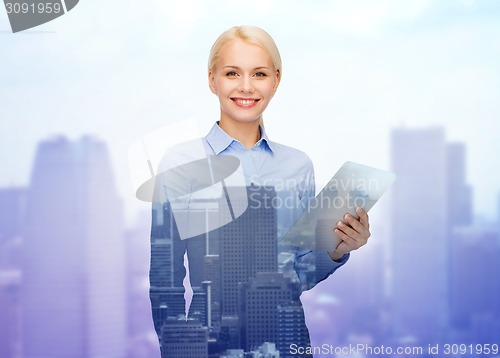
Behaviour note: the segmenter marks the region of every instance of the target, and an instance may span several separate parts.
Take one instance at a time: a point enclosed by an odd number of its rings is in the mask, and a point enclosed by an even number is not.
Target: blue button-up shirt
[[[294,148],[277,143],[269,140],[264,128],[260,126],[261,137],[252,148],[246,149],[244,145],[229,135],[216,123],[205,138],[205,148],[207,154],[222,155],[220,154],[232,155],[240,159],[247,186],[255,185],[260,186],[273,186],[278,194],[280,205],[276,206],[278,213],[278,241],[283,236],[298,218],[315,194],[314,171],[312,161],[305,153]],[[295,256],[295,267],[303,289],[310,289],[323,279],[325,279],[348,260],[349,254],[345,255],[337,261],[333,261],[325,251],[321,252],[310,250],[303,250],[297,249]],[[321,270],[321,273],[317,272],[312,281],[300,273],[300,268],[310,261],[315,262],[316,270]],[[335,223],[332,222],[332,230]]]
[[[334,262],[325,251],[300,248],[283,243],[282,239],[307,206],[315,191],[313,165],[308,156],[299,150],[270,141],[263,127],[260,128],[261,139],[249,150],[221,129],[218,124],[214,125],[206,137],[178,145],[166,153],[158,169],[155,185],[153,212],[158,215],[152,226],[151,273],[151,296],[153,311],[157,313],[162,304],[163,295],[168,296],[173,310],[177,307],[184,307],[184,295],[172,295],[162,291],[164,286],[171,286],[181,289],[186,273],[184,262],[185,252],[188,258],[190,283],[194,286],[201,286],[205,280],[214,281],[215,289],[220,289],[217,303],[222,310],[219,314],[239,315],[239,326],[245,326],[245,319],[252,330],[260,326],[256,316],[245,316],[243,290],[249,290],[250,281],[257,285],[260,277],[271,282],[290,282],[288,288],[280,293],[295,307],[300,306],[300,292],[311,288],[331,274],[348,260],[349,254]],[[274,201],[273,208],[263,210],[252,208],[251,202],[241,216],[228,215],[219,208],[224,204],[222,194],[195,198],[198,194],[219,184],[218,180],[214,180],[216,171],[211,172],[211,176],[201,171],[197,173],[196,163],[214,162],[210,156],[232,156],[239,159],[238,173],[241,184],[225,187],[228,206],[232,200],[229,191],[242,189],[243,195],[235,200],[247,199],[256,192],[259,201],[268,191]],[[218,199],[214,217],[216,230],[208,229],[210,221],[203,216],[202,234],[182,237],[178,219],[173,220],[175,201],[181,197],[181,212],[186,213],[193,209],[193,216],[202,211],[208,218],[210,210],[204,211],[195,205]],[[275,300],[276,287],[268,287],[270,296],[266,296],[261,310],[253,304],[252,312],[262,315],[273,312],[271,299]],[[205,260],[208,252],[219,256],[218,263],[220,271],[213,271],[215,266],[205,270]],[[156,327],[166,324],[163,315],[154,316]],[[303,319],[294,316],[296,328],[302,329]],[[191,217],[185,215],[184,227],[192,228]],[[309,338],[304,336],[298,344],[307,347]],[[219,239],[218,249],[209,248],[214,238],[214,243]],[[188,315],[194,314],[196,310],[192,304]],[[266,340],[276,338],[269,331]],[[176,175],[168,177],[173,167]],[[233,339],[234,332],[225,339]]]

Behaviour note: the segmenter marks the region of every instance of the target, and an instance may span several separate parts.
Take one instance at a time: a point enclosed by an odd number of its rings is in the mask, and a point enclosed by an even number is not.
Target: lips
[[[249,108],[255,106],[260,99],[248,98],[231,98],[231,99],[236,105],[240,107]]]

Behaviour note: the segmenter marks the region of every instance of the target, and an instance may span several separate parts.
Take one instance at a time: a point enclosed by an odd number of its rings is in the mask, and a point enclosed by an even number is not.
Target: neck
[[[219,125],[225,132],[235,139],[242,143],[246,149],[252,148],[257,142],[261,136],[259,128],[260,120],[258,120],[246,123],[228,120],[223,118],[220,119]]]

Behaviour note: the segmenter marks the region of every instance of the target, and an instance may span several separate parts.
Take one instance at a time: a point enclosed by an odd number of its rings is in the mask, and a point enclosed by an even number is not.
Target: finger
[[[355,240],[359,240],[361,238],[361,234],[352,228],[347,224],[341,221],[340,220],[337,224],[337,228],[343,232],[345,234],[351,238]],[[362,225],[358,223],[359,227],[360,226]]]
[[[357,241],[350,237],[341,230],[339,229],[335,229],[335,233],[337,237],[341,240],[339,244],[337,246],[336,251],[344,253],[350,252],[354,250],[356,250],[363,246],[367,243],[367,240],[361,240]]]
[[[334,231],[335,235],[344,242],[352,249],[357,247],[357,242],[340,229],[336,228]]]
[[[369,224],[369,218],[365,210],[359,207],[357,209],[356,207],[356,212],[359,216],[360,219],[359,220],[362,225],[368,229],[369,229],[370,225]]]
[[[371,235],[369,229],[361,224],[358,219],[357,219],[351,215],[347,214],[346,213],[345,218],[347,226],[353,229],[354,230],[353,232],[349,231],[345,231],[345,233],[352,237],[360,242],[366,243],[366,241]],[[341,231],[344,228],[340,227]]]
[[[353,229],[357,232],[361,234],[367,230],[367,228],[362,225],[356,218],[349,214],[345,214],[344,216],[345,224],[347,224],[347,226]]]

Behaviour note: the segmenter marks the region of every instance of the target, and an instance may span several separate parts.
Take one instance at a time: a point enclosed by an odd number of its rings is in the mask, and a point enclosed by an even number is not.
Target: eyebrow
[[[240,70],[241,69],[237,66],[227,65],[228,66],[224,66],[223,69],[228,68],[236,69]],[[270,68],[266,66],[260,66],[253,69],[254,70],[268,69],[269,70]]]

